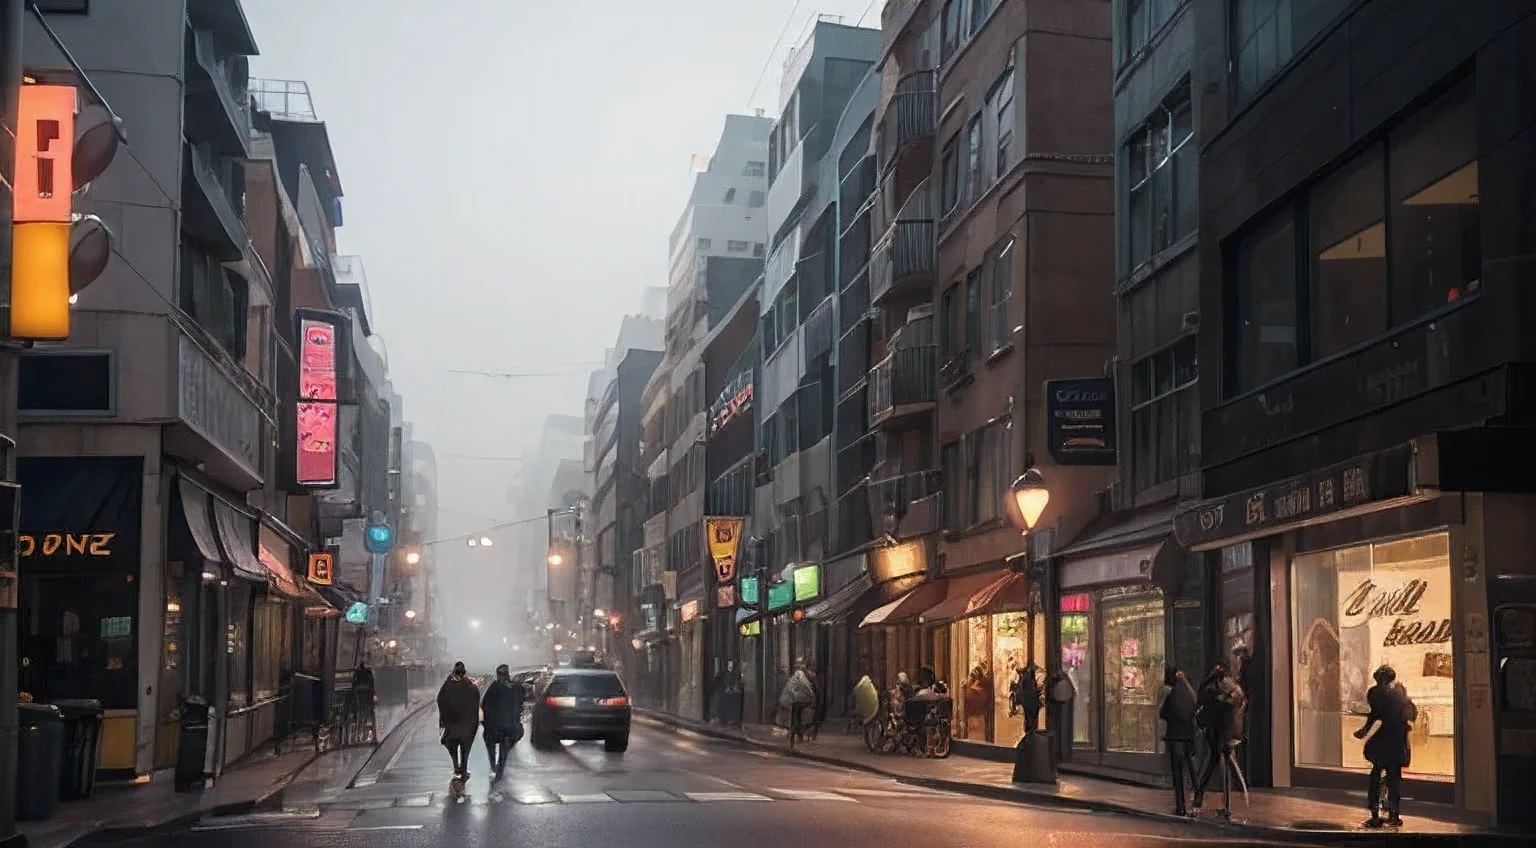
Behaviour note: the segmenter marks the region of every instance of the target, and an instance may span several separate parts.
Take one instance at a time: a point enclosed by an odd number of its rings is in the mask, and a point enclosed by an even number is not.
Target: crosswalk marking
[[[855,802],[855,799],[839,793],[814,790],[788,789],[770,789],[768,790],[792,800]]]
[[[772,801],[772,797],[749,792],[689,792],[685,795],[693,801],[702,802],[733,801]]]
[[[616,801],[605,793],[589,793],[587,794],[558,794],[562,803],[613,803]]]

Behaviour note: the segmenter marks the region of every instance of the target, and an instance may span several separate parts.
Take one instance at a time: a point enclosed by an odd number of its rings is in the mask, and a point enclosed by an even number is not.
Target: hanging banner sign
[[[717,582],[722,584],[733,583],[735,579],[737,558],[741,531],[744,523],[743,518],[723,517],[705,517],[706,535],[710,555],[714,564]]]
[[[322,585],[334,585],[334,559],[332,554],[327,552],[315,552],[308,555],[307,579],[311,584]]]
[[[746,372],[747,382],[733,394],[723,394],[717,401],[711,413],[711,434],[719,432],[731,421],[750,407],[753,397],[753,385],[750,381],[752,372]]]
[[[299,310],[298,333],[300,346],[299,395],[296,404],[296,483],[312,489],[335,488],[339,483],[339,420],[338,351],[342,335],[342,316],[317,310]]]
[[[721,585],[716,587],[716,609],[726,609],[736,607],[736,587],[733,583],[728,585]]]

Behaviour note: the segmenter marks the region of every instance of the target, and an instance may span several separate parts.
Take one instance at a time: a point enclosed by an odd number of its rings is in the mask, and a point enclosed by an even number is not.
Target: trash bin
[[[102,702],[92,699],[67,699],[53,701],[63,721],[63,746],[61,766],[60,799],[66,801],[88,798],[93,793],[99,757],[99,747],[103,717]]]
[[[1046,732],[1035,732],[1024,735],[1017,744],[1015,751],[1015,760],[1012,781],[1016,783],[1038,783],[1053,784],[1057,782],[1057,770],[1050,740],[1050,734]]]
[[[179,748],[174,778],[176,792],[200,791],[205,786],[205,760],[208,743],[210,719],[210,708],[206,699],[198,696],[184,698],[180,708]]]
[[[64,725],[58,709],[52,705],[24,703],[17,705],[19,713],[19,735],[17,753],[17,769],[16,818],[20,821],[41,821],[52,817],[59,801],[60,770],[64,754]]]

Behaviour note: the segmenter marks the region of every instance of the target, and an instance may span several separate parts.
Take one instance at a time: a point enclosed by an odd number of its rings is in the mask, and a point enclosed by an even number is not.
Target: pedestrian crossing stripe
[[[854,798],[832,792],[813,790],[787,789],[772,789],[771,791],[788,799],[796,800],[856,802]]]
[[[604,793],[591,793],[589,794],[559,794],[560,801],[564,803],[616,803],[615,799]]]
[[[698,802],[738,801],[772,801],[772,797],[749,792],[689,792],[684,794],[691,800]]]

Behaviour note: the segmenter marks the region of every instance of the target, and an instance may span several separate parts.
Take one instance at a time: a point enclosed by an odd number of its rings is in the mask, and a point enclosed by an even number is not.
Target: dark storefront
[[[140,673],[138,658],[139,593],[144,475],[142,457],[50,457],[18,459],[17,475],[22,487],[19,537],[20,693],[36,702],[96,698],[108,712],[102,740],[101,766],[109,772],[133,773]]]

